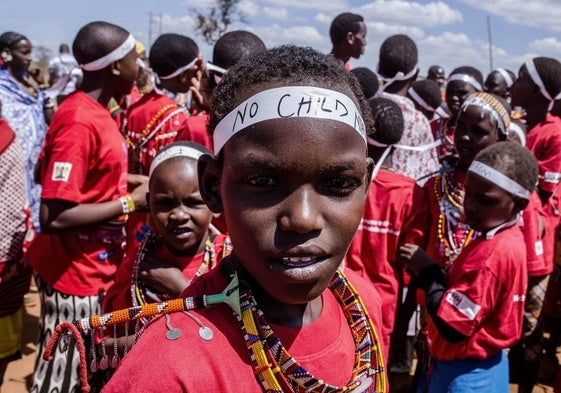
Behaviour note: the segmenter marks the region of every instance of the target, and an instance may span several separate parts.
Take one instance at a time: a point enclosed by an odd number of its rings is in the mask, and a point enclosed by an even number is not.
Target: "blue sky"
[[[286,43],[311,46],[325,52],[331,49],[328,34],[330,20],[340,12],[349,11],[364,15],[368,28],[366,53],[359,59],[351,62],[354,67],[361,66],[375,69],[378,62],[378,50],[382,41],[392,34],[405,33],[415,40],[419,48],[419,65],[423,74],[431,64],[443,65],[447,73],[457,66],[470,65],[477,67],[485,75],[490,71],[487,18],[491,20],[494,68],[505,67],[516,72],[526,58],[541,55],[561,59],[561,3],[557,0],[460,0],[456,1],[402,0],[243,0],[240,5],[248,23],[236,23],[230,29],[242,28],[255,32],[270,46]],[[204,57],[210,60],[211,50],[194,31],[193,7],[203,10],[214,0],[105,0],[87,1],[55,0],[2,0],[2,12],[0,16],[2,31],[13,30],[26,35],[35,46],[44,46],[56,52],[59,44],[65,42],[70,44],[79,28],[90,21],[103,20],[118,24],[126,28],[145,44],[149,44],[149,16],[152,11],[154,17],[152,41],[160,30],[159,22],[161,14],[161,32],[175,32],[190,36],[198,42]]]

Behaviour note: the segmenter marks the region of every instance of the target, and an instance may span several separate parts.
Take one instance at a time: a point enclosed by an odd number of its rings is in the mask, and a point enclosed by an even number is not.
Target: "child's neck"
[[[312,323],[320,317],[322,311],[323,305],[322,297],[320,296],[306,303],[300,304],[290,304],[282,302],[274,298],[262,288],[252,276],[247,271],[237,258],[234,251],[230,257],[234,268],[237,272],[241,281],[246,282],[250,289],[256,301],[258,307],[263,313],[267,322],[284,327],[298,328]]]

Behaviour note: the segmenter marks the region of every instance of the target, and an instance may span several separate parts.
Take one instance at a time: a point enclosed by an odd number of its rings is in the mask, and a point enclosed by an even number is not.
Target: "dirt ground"
[[[39,297],[37,293],[30,292],[28,296],[31,300],[30,304],[26,305],[23,315],[23,323],[24,329],[22,350],[23,358],[9,364],[1,390],[2,393],[28,393],[32,382],[32,375],[34,367],[35,353],[35,342],[37,335],[37,331],[38,319],[40,314]],[[553,389],[549,386],[540,384],[534,388],[533,393],[553,393]],[[517,393],[517,388],[512,384],[509,393]]]

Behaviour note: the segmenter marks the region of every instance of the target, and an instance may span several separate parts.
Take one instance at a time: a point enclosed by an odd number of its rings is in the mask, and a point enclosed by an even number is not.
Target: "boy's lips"
[[[174,236],[179,238],[183,238],[189,236],[192,232],[192,230],[190,228],[186,227],[178,227],[168,230],[168,234],[169,233]]]
[[[297,268],[302,267],[309,266],[319,261],[319,257],[315,256],[294,256],[290,257],[283,257],[282,260],[283,265],[287,267],[292,267]]]

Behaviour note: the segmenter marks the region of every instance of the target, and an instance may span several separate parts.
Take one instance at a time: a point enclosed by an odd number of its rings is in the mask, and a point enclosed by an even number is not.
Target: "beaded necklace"
[[[452,169],[445,161],[440,175],[434,183],[434,191],[436,199],[439,203],[440,210],[438,218],[438,225],[437,229],[438,241],[438,251],[441,257],[447,257],[446,267],[450,266],[455,260],[465,246],[472,240],[477,237],[477,232],[464,223],[463,206],[464,193],[462,184],[454,180],[452,176]],[[458,240],[458,235],[461,231],[462,235]]]
[[[175,102],[164,106],[156,113],[139,134],[140,136],[139,140],[136,144],[126,132],[125,135],[125,139],[129,152],[129,172],[131,173],[140,174],[141,172],[140,158],[141,152],[141,147],[145,140],[146,140],[147,136],[154,126],[167,111],[178,106]]]
[[[148,303],[153,303],[153,301],[146,301],[145,295],[146,293],[146,288],[140,276],[140,265],[153,248],[158,234],[154,231],[148,231],[145,236],[134,263],[132,276],[131,293],[133,307],[137,307],[142,306]],[[213,268],[216,264],[216,258],[213,244],[209,236],[206,241],[205,246],[205,250],[202,262],[195,274],[194,279],[200,276]],[[143,322],[147,323],[148,319],[143,319]]]
[[[336,393],[343,392],[364,392],[374,386],[375,392],[386,392],[386,377],[380,342],[376,331],[361,299],[353,285],[349,282],[343,272],[338,270],[328,286],[336,298],[348,322],[352,332],[355,345],[355,363],[351,380],[346,386],[340,387],[330,385],[319,379],[314,377],[291,356],[265,320],[263,313],[258,307],[254,297],[248,288],[240,294],[241,315],[235,314],[246,342],[247,349],[252,362],[254,373],[266,393],[311,392],[309,393],[322,392]]]

